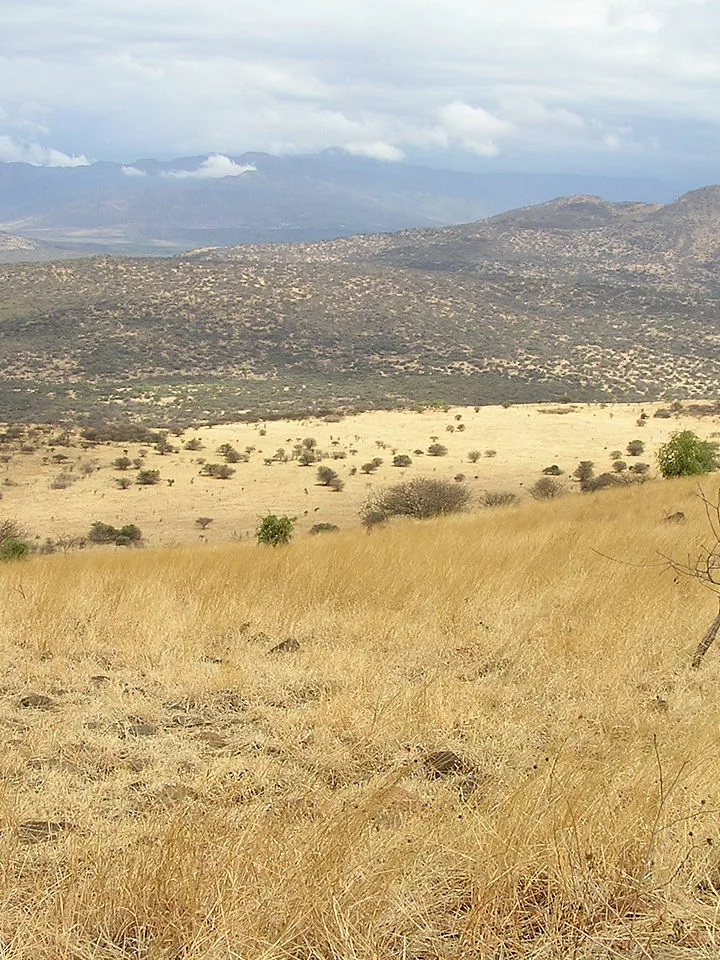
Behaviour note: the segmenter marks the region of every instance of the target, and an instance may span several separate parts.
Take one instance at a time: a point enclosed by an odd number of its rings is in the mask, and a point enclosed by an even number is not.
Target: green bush
[[[94,521],[90,528],[87,538],[91,543],[100,544],[114,543],[118,546],[128,546],[138,544],[142,541],[142,532],[136,524],[126,524],[119,528],[99,521]]]
[[[700,439],[693,431],[687,430],[673,433],[668,442],[660,447],[657,456],[660,472],[664,478],[672,478],[682,476],[692,476],[710,472],[716,469],[717,463],[718,444],[714,442]]]
[[[0,542],[0,561],[7,561],[23,559],[29,554],[29,546],[27,542],[13,537],[8,537]]]
[[[257,543],[275,547],[289,543],[292,536],[295,523],[294,519],[286,516],[279,517],[273,514],[269,514],[260,520],[259,524],[256,530],[256,537]]]

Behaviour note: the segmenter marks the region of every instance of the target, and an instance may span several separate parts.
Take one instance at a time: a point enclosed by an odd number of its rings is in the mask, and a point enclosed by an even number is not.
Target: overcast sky
[[[455,168],[640,173],[657,177],[688,172],[709,183],[720,180],[715,161],[720,142],[720,2],[713,0],[252,0],[2,0],[0,19],[0,159],[59,164],[98,159],[123,160],[203,154],[237,155],[247,151],[310,152],[333,146],[391,163],[402,159]]]

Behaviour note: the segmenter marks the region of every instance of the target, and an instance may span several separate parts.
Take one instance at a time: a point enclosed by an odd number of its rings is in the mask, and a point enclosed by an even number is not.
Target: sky
[[[204,175],[223,176],[223,164],[245,152],[310,153],[332,147],[387,163],[402,161],[458,169],[630,174],[661,177],[685,175],[706,183],[720,180],[716,162],[720,140],[720,9],[719,0],[264,0],[3,0],[0,15],[0,160],[62,166],[111,159],[127,163],[130,176],[134,159],[211,155]]]

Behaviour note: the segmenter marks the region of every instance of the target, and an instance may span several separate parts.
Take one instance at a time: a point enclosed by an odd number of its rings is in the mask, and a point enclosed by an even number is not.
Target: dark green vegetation
[[[268,514],[260,520],[256,532],[256,539],[258,544],[275,547],[284,545],[290,542],[292,536],[295,523],[294,519],[287,516],[278,516],[274,514]]]
[[[662,396],[709,396],[720,390],[716,327],[720,295],[715,263],[720,259],[720,188],[706,188],[669,205],[611,204],[592,198],[569,198],[462,226],[316,243],[210,249],[173,260],[92,259],[69,262],[0,266],[0,360],[6,375],[0,388],[2,419],[145,418],[166,424],[325,413],[338,407],[373,408],[442,401],[470,404],[551,400],[653,399]]]
[[[702,440],[692,431],[687,430],[674,433],[666,444],[662,445],[657,454],[658,464],[663,478],[669,478],[698,475],[714,471],[717,466],[718,444],[707,440]]]

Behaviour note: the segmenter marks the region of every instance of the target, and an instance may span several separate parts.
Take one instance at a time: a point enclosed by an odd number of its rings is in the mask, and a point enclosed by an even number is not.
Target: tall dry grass
[[[336,958],[716,956],[720,793],[720,650],[711,649],[700,672],[688,669],[694,648],[715,611],[715,599],[693,582],[655,568],[611,562],[601,553],[639,564],[663,552],[684,558],[708,532],[692,482],[679,481],[359,533],[334,534],[275,550],[240,544],[160,551],[88,552],[2,565],[0,752],[0,958]],[[455,771],[437,771],[437,751],[453,752]],[[19,705],[29,693],[50,697],[48,708]],[[299,649],[271,654],[271,647],[292,636]],[[684,510],[687,524],[664,524],[663,516]]]

